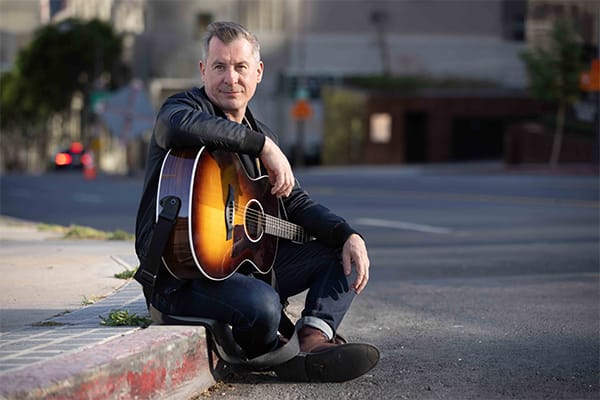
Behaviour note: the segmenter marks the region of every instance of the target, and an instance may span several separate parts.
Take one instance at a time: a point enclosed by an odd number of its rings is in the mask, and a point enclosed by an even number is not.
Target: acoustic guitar
[[[179,279],[193,279],[204,277],[214,280],[223,280],[229,277],[245,264],[249,264],[259,273],[266,274],[272,268],[277,251],[279,237],[302,243],[310,239],[301,227],[279,217],[279,200],[270,193],[271,186],[266,175],[251,179],[236,153],[221,151],[210,151],[205,147],[193,149],[170,149],[163,162],[159,182],[156,216],[161,212],[160,199],[169,195],[181,198],[181,208],[162,258],[165,266],[172,275]]]

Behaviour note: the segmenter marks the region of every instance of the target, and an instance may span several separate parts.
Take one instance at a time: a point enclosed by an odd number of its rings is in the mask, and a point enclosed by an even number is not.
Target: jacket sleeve
[[[296,180],[296,184],[291,194],[283,201],[287,216],[290,221],[303,227],[307,232],[318,240],[331,247],[336,248],[341,248],[349,236],[355,233],[360,235],[357,231],[352,228],[344,219],[330,211],[328,208],[312,200],[309,194],[303,190]]]
[[[234,152],[249,154],[254,157],[258,156],[264,144],[264,135],[237,123],[215,115],[215,111],[207,100],[202,99],[199,94],[189,91],[172,96],[165,101],[158,113],[155,124],[154,133],[157,144],[164,149],[183,147],[191,147],[206,146]]]

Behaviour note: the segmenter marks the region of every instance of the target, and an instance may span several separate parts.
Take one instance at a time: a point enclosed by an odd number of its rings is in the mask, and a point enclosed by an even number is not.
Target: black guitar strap
[[[171,232],[178,216],[181,205],[181,200],[175,196],[166,196],[159,201],[163,208],[159,215],[159,217],[153,233],[150,245],[149,253],[133,277],[143,286],[145,294],[151,293],[154,289],[156,280],[161,264],[161,258],[171,234]],[[147,301],[151,296],[146,296]]]

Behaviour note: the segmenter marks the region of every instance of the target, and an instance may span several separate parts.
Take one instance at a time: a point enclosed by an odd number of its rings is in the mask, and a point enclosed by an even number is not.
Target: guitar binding
[[[247,204],[244,210],[244,231],[249,240],[255,243],[261,240],[265,231],[265,213],[263,208],[259,201],[252,199]]]

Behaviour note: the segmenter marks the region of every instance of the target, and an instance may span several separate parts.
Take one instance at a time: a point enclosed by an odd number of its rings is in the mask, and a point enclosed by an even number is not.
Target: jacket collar
[[[199,89],[202,97],[212,106],[214,115],[227,119],[227,118],[223,111],[216,105],[211,101],[207,94],[204,85]],[[252,129],[260,131],[258,125],[251,112],[249,108],[250,107],[246,107],[245,116],[250,123]]]

